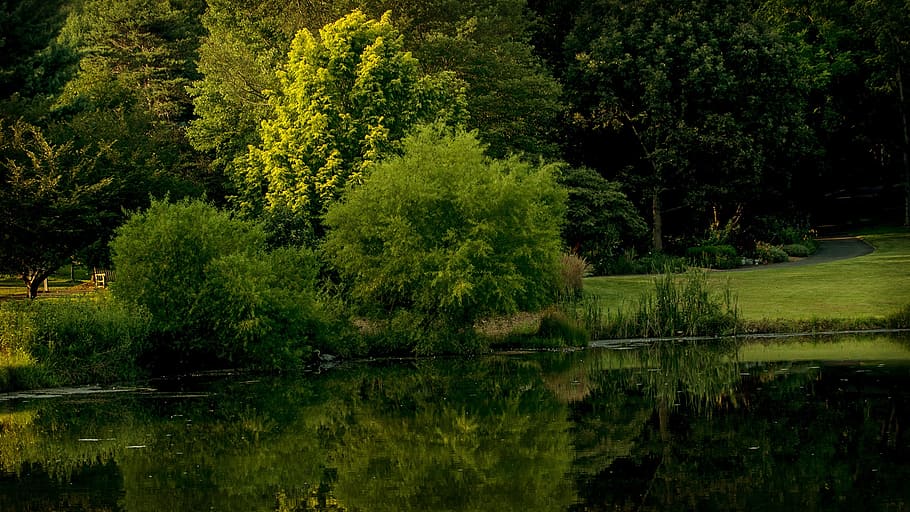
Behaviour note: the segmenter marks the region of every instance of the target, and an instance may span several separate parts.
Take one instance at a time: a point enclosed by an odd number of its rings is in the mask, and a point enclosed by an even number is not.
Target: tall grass
[[[0,390],[5,390],[85,383],[109,382],[134,378],[139,372],[135,364],[137,356],[144,348],[149,330],[149,316],[146,312],[111,299],[105,293],[93,297],[35,301],[14,301],[0,304]]]
[[[614,338],[694,336],[714,336],[735,334],[739,319],[736,299],[728,285],[718,292],[709,287],[706,272],[692,270],[682,274],[673,274],[668,272],[653,279],[652,288],[644,293],[631,306],[609,311],[604,315],[596,301],[589,301],[582,309],[582,315],[599,337]]]

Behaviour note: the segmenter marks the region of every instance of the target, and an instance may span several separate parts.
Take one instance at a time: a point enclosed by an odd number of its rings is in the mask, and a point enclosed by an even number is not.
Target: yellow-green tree
[[[247,206],[261,207],[268,213],[301,221],[309,233],[321,234],[321,217],[328,205],[339,198],[348,184],[361,182],[370,166],[398,149],[398,142],[418,122],[442,119],[456,123],[464,117],[463,84],[450,73],[421,76],[416,59],[402,49],[402,38],[391,23],[389,13],[378,20],[370,19],[358,10],[320,30],[319,39],[307,30],[300,31],[293,41],[286,66],[279,73],[280,89],[271,95],[272,114],[260,127],[261,144],[250,148],[248,166],[245,171]]]

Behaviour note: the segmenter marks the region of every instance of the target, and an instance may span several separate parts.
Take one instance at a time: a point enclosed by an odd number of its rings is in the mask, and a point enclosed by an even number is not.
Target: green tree
[[[403,155],[378,164],[360,187],[349,192],[345,200],[330,207],[326,222],[330,229],[323,249],[349,284],[354,300],[373,314],[388,317],[402,311],[411,313],[423,329],[433,328],[450,332],[470,328],[482,316],[539,308],[553,299],[557,287],[562,246],[559,235],[564,209],[565,192],[556,184],[553,166],[535,166],[515,159],[490,160],[474,134],[461,132],[449,136],[438,126],[426,127],[404,140]]]
[[[40,128],[20,121],[8,125],[0,118],[0,226],[0,270],[17,274],[23,281],[29,298],[37,296],[39,285],[52,273],[66,263],[79,251],[95,242],[108,227],[112,218],[117,218],[120,207],[117,197],[118,181],[103,172],[106,148],[94,146],[78,147],[71,143],[56,144],[48,140]]]
[[[616,255],[616,250],[623,246],[632,246],[647,233],[647,225],[633,204],[622,191],[619,183],[606,180],[594,170],[587,168],[564,168],[559,176],[559,181],[568,191],[566,222],[563,228],[563,237],[568,247],[583,257],[599,271],[603,271],[605,264]]]
[[[452,71],[466,83],[466,99],[469,116],[467,127],[476,130],[491,156],[502,157],[514,152],[552,157],[558,154],[557,127],[564,110],[560,97],[562,88],[534,52],[531,40],[537,19],[524,0],[437,0],[425,2],[403,2],[392,0],[364,0],[364,8],[372,12],[391,11],[400,27],[408,48],[412,50],[423,68],[430,72]]]
[[[307,352],[316,330],[314,289],[317,265],[313,253],[303,249],[284,249],[273,252],[266,252],[266,236],[261,225],[238,219],[203,202],[186,200],[176,204],[155,200],[147,211],[133,214],[117,231],[111,247],[118,279],[112,288],[118,298],[147,308],[152,317],[152,344],[146,350],[147,357],[155,364],[172,366],[179,363],[222,364],[226,361],[275,369],[299,364]]]
[[[875,44],[877,51],[870,60],[876,71],[872,78],[872,87],[894,98],[900,122],[897,135],[891,135],[891,145],[900,156],[901,184],[903,191],[903,224],[910,227],[910,128],[908,128],[908,109],[907,74],[910,67],[910,23],[906,23],[910,15],[910,4],[904,0],[867,0],[858,2],[854,10],[859,12],[862,26]]]
[[[281,84],[275,71],[286,63],[289,49],[296,33],[303,29],[314,31],[340,18],[354,7],[346,2],[328,2],[317,0],[260,0],[244,2],[229,0],[209,0],[201,22],[206,31],[198,50],[198,79],[194,81],[189,90],[193,99],[195,116],[187,128],[188,137],[195,148],[206,153],[212,160],[212,172],[229,180],[231,196],[242,196],[245,184],[237,178],[245,167],[250,145],[259,146],[259,125],[274,111],[269,102],[269,91],[280,91]]]
[[[398,149],[398,141],[419,121],[442,119],[457,122],[463,118],[462,84],[448,73],[420,77],[416,60],[402,49],[402,39],[386,14],[381,20],[369,20],[361,11],[354,12],[321,30],[319,41],[308,31],[300,31],[292,44],[288,65],[280,72],[281,92],[272,96],[273,114],[261,124],[261,146],[251,147],[246,178],[251,201],[264,200],[264,208],[271,213],[288,213],[302,218],[316,237],[322,233],[321,218],[327,206],[339,198],[347,185],[361,182],[370,166]]]
[[[593,143],[605,148],[610,140],[636,150],[619,149],[614,168],[629,165],[628,181],[634,185],[650,213],[653,248],[663,249],[665,211],[675,210],[673,217],[682,221],[678,230],[707,223],[702,220],[713,204],[732,212],[742,203],[778,198],[776,194],[785,193],[790,171],[787,164],[803,153],[810,143],[803,116],[805,102],[791,47],[760,23],[753,22],[751,11],[738,2],[711,3],[694,0],[632,2],[606,0],[584,3],[566,43],[567,54],[575,58],[566,71],[566,79],[579,127]],[[585,158],[594,161],[614,155],[598,155],[603,149],[587,147]]]

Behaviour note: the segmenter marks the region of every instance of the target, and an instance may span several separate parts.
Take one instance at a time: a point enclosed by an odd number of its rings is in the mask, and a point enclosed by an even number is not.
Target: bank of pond
[[[155,379],[124,387],[64,388],[0,394],[0,509],[7,511],[103,511],[215,510],[226,511],[403,510],[745,510],[842,509],[899,510],[910,506],[906,483],[910,473],[910,334],[895,333],[807,338],[636,343],[573,351],[507,352],[472,358],[394,359],[351,361],[278,377],[241,373],[211,373]]]

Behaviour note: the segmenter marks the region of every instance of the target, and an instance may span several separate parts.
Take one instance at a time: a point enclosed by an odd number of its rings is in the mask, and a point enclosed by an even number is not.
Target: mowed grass
[[[709,272],[709,285],[720,291],[728,284],[737,299],[741,319],[747,322],[766,320],[810,320],[817,319],[850,320],[869,318],[881,318],[899,311],[910,303],[910,233],[893,233],[868,235],[861,237],[876,249],[869,255],[840,261],[793,267],[770,267],[738,272]],[[616,310],[634,305],[641,295],[652,287],[653,276],[615,276],[589,278],[585,280],[585,290],[594,294],[604,310]]]

